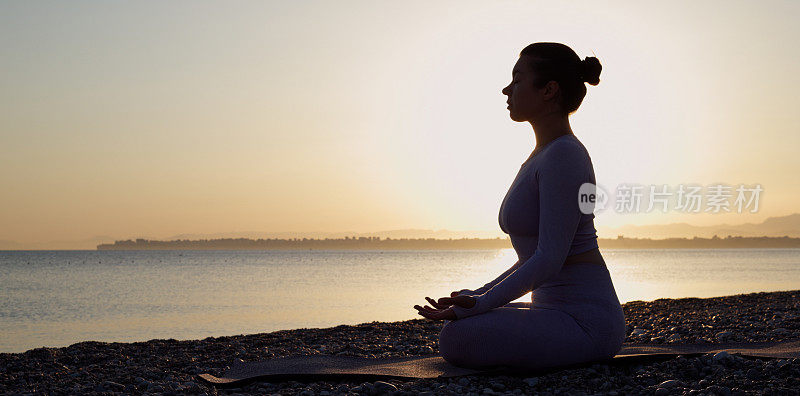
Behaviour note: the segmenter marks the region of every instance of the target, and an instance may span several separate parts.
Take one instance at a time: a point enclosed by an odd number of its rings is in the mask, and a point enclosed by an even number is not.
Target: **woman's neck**
[[[544,146],[557,138],[566,134],[573,134],[568,117],[553,116],[534,121],[530,121],[534,131],[536,141],[536,145],[534,151]]]

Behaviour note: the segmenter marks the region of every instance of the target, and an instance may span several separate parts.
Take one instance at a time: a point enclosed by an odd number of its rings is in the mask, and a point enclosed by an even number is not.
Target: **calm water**
[[[141,341],[157,338],[196,339],[212,336],[244,334],[305,327],[322,327],[376,321],[395,321],[420,317],[411,306],[425,302],[423,296],[440,297],[462,288],[477,288],[501,273],[516,261],[512,249],[477,251],[162,251],[121,252],[107,251],[44,251],[18,252],[0,251],[0,352],[18,352],[41,346],[64,346],[84,340],[113,341]],[[752,292],[800,289],[800,249],[638,250],[603,250],[620,302],[671,297],[708,297]],[[530,301],[530,294],[518,299]]]

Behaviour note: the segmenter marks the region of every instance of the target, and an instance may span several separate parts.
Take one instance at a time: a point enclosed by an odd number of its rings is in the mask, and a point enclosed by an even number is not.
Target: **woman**
[[[556,43],[534,43],[523,49],[512,71],[512,82],[502,90],[508,101],[511,119],[518,122],[529,121],[534,131],[537,145],[528,159],[523,163],[500,208],[499,221],[501,229],[508,234],[519,259],[510,269],[477,290],[464,289],[438,300],[425,297],[432,307],[415,305],[420,315],[433,320],[445,320],[439,342],[442,357],[453,365],[475,368],[500,365],[534,369],[600,360],[613,357],[621,348],[626,330],[625,318],[608,271],[598,248],[592,210],[581,211],[578,202],[579,188],[585,183],[596,184],[590,155],[571,129],[568,116],[578,109],[586,93],[585,83],[598,85],[601,66],[596,57],[580,59],[570,47]],[[532,290],[532,302],[509,303]]]

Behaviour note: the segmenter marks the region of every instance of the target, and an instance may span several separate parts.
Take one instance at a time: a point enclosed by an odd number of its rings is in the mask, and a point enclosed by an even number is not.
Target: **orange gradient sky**
[[[597,226],[686,222],[699,225],[749,222],[799,212],[800,114],[797,110],[800,58],[799,2],[619,2],[598,6],[596,2],[213,2],[19,2],[0,4],[0,186],[0,240],[31,242],[83,239],[101,235],[117,238],[239,231],[372,231],[407,228],[498,231],[497,211],[509,184],[535,144],[530,124],[510,121],[502,93],[521,48],[534,41],[558,41],[571,46],[582,57],[596,55],[603,65],[600,86],[590,87],[583,105],[570,119],[576,135],[590,150],[599,184],[762,184],[759,212],[750,214],[599,213]]]

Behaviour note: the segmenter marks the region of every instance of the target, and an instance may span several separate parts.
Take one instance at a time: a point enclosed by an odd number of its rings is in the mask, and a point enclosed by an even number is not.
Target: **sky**
[[[473,1],[433,2],[344,1],[330,2],[76,1],[0,2],[0,208],[0,240],[37,243],[107,236],[120,239],[225,232],[367,232],[407,228],[497,231],[497,211],[510,183],[536,143],[531,125],[510,120],[502,90],[521,49],[532,42],[553,41],[570,45],[581,57],[596,56],[603,65],[600,85],[590,86],[582,106],[570,119],[574,133],[590,152],[598,184],[611,191],[621,184],[762,186],[756,213],[614,212],[597,213],[597,227],[682,222],[699,225],[754,222],[797,212],[800,114],[797,110],[800,24],[800,3],[787,1],[610,2],[600,6],[595,2]]]

